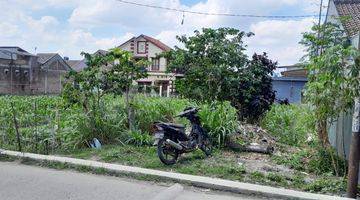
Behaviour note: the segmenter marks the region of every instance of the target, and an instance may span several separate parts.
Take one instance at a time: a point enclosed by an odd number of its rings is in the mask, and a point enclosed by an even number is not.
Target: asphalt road
[[[242,200],[258,199],[254,197],[244,196],[227,193],[211,191],[206,191],[196,188],[182,186],[178,184],[168,186],[153,183],[122,178],[81,173],[66,170],[62,171],[57,170],[6,162],[0,162],[0,199],[3,200],[78,200],[131,200],[192,200],[194,199],[199,200],[203,199],[210,200],[214,200],[218,199],[225,200]]]

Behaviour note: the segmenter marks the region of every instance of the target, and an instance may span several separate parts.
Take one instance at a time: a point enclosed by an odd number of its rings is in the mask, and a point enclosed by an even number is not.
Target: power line
[[[221,13],[211,13],[194,11],[181,9],[166,7],[154,5],[139,3],[130,1],[122,0],[115,0],[117,1],[126,4],[134,5],[136,6],[152,8],[166,10],[171,11],[184,13],[188,13],[202,15],[220,16],[233,17],[238,17],[257,18],[268,18],[277,19],[300,18],[310,18],[308,17],[316,18],[319,16],[317,15],[261,15],[245,14],[241,14]]]

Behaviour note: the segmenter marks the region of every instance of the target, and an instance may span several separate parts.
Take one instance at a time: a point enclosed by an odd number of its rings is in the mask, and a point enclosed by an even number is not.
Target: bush
[[[132,144],[136,146],[140,146],[151,145],[152,139],[150,135],[146,133],[142,133],[135,131],[129,131],[128,136],[129,137],[126,142],[128,144]]]
[[[281,142],[289,145],[298,146],[302,146],[306,141],[308,137],[314,138],[315,132],[315,118],[314,114],[310,108],[306,105],[273,105],[270,111],[268,111],[263,119],[262,118],[261,125],[262,127],[267,130]]]
[[[94,138],[98,138],[102,143],[111,143],[121,136],[126,129],[126,116],[122,110],[116,110],[117,108],[113,102],[118,102],[112,98],[109,105],[103,104],[99,110],[92,110],[88,113],[83,113],[81,108],[77,105],[66,107],[61,98],[52,96],[33,96],[29,97],[13,96],[4,96],[0,98],[0,106],[5,109],[0,109],[0,122],[1,126],[0,135],[0,144],[4,145],[8,145],[8,148],[14,149],[16,142],[16,136],[11,107],[11,103],[13,103],[19,127],[19,131],[21,136],[21,140],[25,151],[30,151],[35,152],[46,153],[51,149],[59,148],[66,149],[71,149],[88,146],[88,142]]]
[[[189,125],[188,121],[184,119],[173,118],[179,113],[189,106],[200,107],[199,115],[204,127],[208,132],[216,144],[223,145],[226,137],[236,132],[239,125],[237,118],[237,110],[231,106],[229,102],[216,102],[209,104],[199,104],[185,99],[163,98],[159,98],[138,96],[133,103],[133,105],[135,112],[135,119],[138,129],[142,132],[151,132],[152,125],[155,121],[174,122]]]
[[[204,125],[214,139],[220,144],[227,135],[236,132],[237,124],[236,110],[228,103],[200,104],[184,99],[166,98],[156,98],[140,96],[136,97],[132,105],[135,111],[136,132],[128,132],[127,119],[127,114],[123,97],[110,95],[104,97],[100,103],[98,108],[91,108],[86,114],[80,105],[66,105],[60,97],[47,96],[25,97],[15,96],[11,97],[7,96],[0,97],[0,106],[5,109],[0,109],[0,145],[7,148],[15,149],[16,145],[16,136],[10,103],[13,102],[20,128],[21,140],[25,151],[48,153],[49,150],[62,149],[67,150],[90,146],[88,142],[97,137],[103,144],[110,144],[127,141],[136,145],[145,145],[150,143],[150,135],[152,124],[156,121],[175,122],[177,123],[188,124],[187,119],[178,119],[173,117],[189,106],[201,107],[200,115]]]
[[[346,175],[347,171],[347,163],[345,159],[337,155],[335,149],[329,148],[331,149],[317,148],[316,147],[316,151],[315,155],[313,155],[309,161],[308,171],[311,172],[318,174],[331,174],[335,175],[342,176]]]
[[[199,113],[199,115],[203,123],[204,128],[208,131],[213,140],[214,143],[220,146],[224,145],[224,143],[227,137],[237,132],[239,126],[239,122],[237,118],[237,110],[231,106],[229,102],[215,102],[211,104],[204,104],[200,106],[201,110]]]
[[[311,150],[307,149],[302,150],[291,154],[290,155],[274,156],[271,158],[278,164],[282,164],[290,167],[296,170],[309,172],[310,173],[314,173],[318,175],[326,175],[330,174],[334,175],[343,176],[346,174],[347,166],[346,160],[337,155],[334,149],[326,149],[319,147],[314,146]]]
[[[177,121],[183,123],[188,123],[184,120],[177,119],[173,118],[187,107],[191,105],[191,102],[185,99],[166,98],[156,97],[147,97],[140,95],[133,100],[132,104],[135,114],[135,120],[137,128],[142,132],[151,132],[152,127],[153,123],[157,121],[170,122],[175,122]],[[195,106],[194,102],[192,105]]]

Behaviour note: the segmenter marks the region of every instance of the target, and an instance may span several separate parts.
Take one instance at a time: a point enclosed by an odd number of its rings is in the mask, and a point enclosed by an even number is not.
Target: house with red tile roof
[[[137,80],[137,84],[143,89],[145,90],[151,86],[157,90],[157,92],[165,96],[174,91],[174,82],[176,78],[182,75],[174,73],[167,71],[167,67],[168,63],[165,57],[158,56],[164,52],[172,50],[170,47],[159,40],[149,36],[143,34],[136,37],[133,37],[119,46],[123,50],[131,52],[135,58],[143,59],[147,59],[151,64],[147,67],[148,73],[148,77],[143,79]]]

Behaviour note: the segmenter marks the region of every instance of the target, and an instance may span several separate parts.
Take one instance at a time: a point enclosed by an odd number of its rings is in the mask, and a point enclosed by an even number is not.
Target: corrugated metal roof
[[[13,46],[0,46],[0,51],[1,49],[4,53],[5,51],[5,54],[8,54],[9,52],[19,55],[32,56],[36,56],[32,54],[19,47]],[[8,53],[6,53],[7,51]]]
[[[0,59],[12,60],[11,59],[11,54],[9,54],[6,52],[4,52],[0,50]]]
[[[88,67],[85,62],[85,60],[66,60],[65,62],[74,70],[78,72],[83,70],[84,69]]]
[[[37,54],[38,58],[38,62],[42,64],[46,63],[46,62],[56,55],[58,54],[56,53],[39,53]]]
[[[273,77],[272,79],[276,81],[294,81],[307,82],[308,80],[307,78],[303,77]]]

